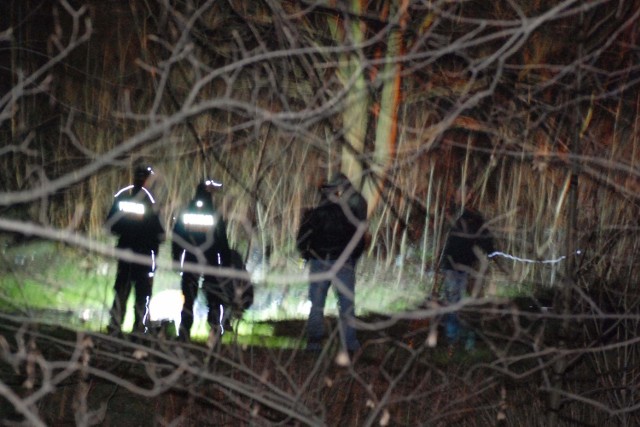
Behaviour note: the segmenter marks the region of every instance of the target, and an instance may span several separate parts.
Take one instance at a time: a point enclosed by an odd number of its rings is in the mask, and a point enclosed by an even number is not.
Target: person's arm
[[[495,241],[492,234],[483,222],[483,227],[481,231],[480,242],[480,246],[487,256],[496,253],[495,245]],[[500,257],[496,256],[491,256],[490,259],[496,266],[500,271],[506,274],[509,274],[507,270],[502,263]]]
[[[220,255],[220,265],[226,267],[232,266],[230,248],[228,241],[226,228],[226,224],[223,218],[220,217],[216,226],[215,235],[214,240],[218,251]]]
[[[158,244],[159,244],[165,241],[166,237],[166,232],[158,214],[154,212],[152,219],[152,225]]]
[[[300,227],[297,234],[296,239],[296,246],[302,258],[307,260],[311,257],[310,254],[310,247],[312,239],[313,231],[312,223],[311,218],[313,211],[306,211],[302,216]]]
[[[177,218],[175,219],[175,223],[173,227],[172,234],[171,244],[172,252],[172,259],[178,263],[181,259],[182,254],[185,250],[183,246],[180,242],[184,240],[185,232],[183,223],[181,218],[181,214],[178,214]]]
[[[123,232],[122,216],[119,212],[118,205],[119,199],[115,198],[105,220],[105,228],[112,234],[118,236],[122,234]]]

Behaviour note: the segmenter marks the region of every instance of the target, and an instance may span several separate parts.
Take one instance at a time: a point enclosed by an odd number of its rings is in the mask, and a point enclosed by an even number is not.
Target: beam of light
[[[183,216],[183,221],[185,225],[209,226],[214,226],[214,219],[213,215],[205,214],[201,214],[185,213]]]
[[[492,253],[487,255],[490,259],[494,257],[499,256],[512,260],[520,262],[528,263],[532,263],[553,264],[558,263],[567,258],[567,256],[561,256],[557,258],[553,259],[537,260],[533,259],[521,258],[513,255],[498,251]],[[574,254],[579,255],[583,252],[580,250],[577,250]]]
[[[118,205],[120,211],[133,214],[140,215],[144,215],[145,209],[144,204],[126,201],[120,201]]]

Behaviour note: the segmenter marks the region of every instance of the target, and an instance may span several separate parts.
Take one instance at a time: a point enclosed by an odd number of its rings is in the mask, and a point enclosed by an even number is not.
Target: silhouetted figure
[[[440,265],[444,275],[444,292],[446,301],[451,304],[458,303],[467,291],[470,274],[474,272],[482,258],[494,251],[494,245],[493,238],[481,214],[464,203],[471,199],[471,194],[463,194],[463,190],[458,190],[454,206],[450,209],[460,212],[452,224],[444,248]],[[475,347],[475,335],[472,331],[461,328],[458,313],[447,313],[444,318],[447,339],[450,346],[458,345],[460,338],[464,333],[466,339],[465,347],[468,351]]]
[[[201,279],[208,307],[208,315],[207,320],[211,328],[210,345],[214,344],[229,326],[225,312],[229,308],[233,293],[233,281],[211,272],[205,272],[205,268],[232,267],[232,259],[226,232],[226,225],[222,216],[214,207],[211,193],[222,185],[210,179],[198,184],[194,197],[176,218],[173,230],[172,247],[173,259],[183,266],[181,285],[184,300],[179,331],[179,339],[185,341],[190,340],[190,331],[194,320],[193,309]]]
[[[127,301],[133,285],[135,289],[134,333],[147,333],[149,318],[149,302],[152,294],[153,278],[160,243],[164,240],[165,230],[155,209],[155,201],[153,195],[144,185],[153,172],[150,166],[139,166],[135,168],[133,184],[121,189],[115,194],[114,202],[107,216],[106,225],[110,232],[118,237],[117,249],[128,250],[134,254],[146,257],[143,262],[124,259],[119,255],[116,278],[114,287],[115,297],[110,313],[110,322],[107,329],[110,334],[121,334],[123,321],[125,316]]]
[[[340,262],[333,279],[317,279],[310,282],[309,289],[309,297],[311,305],[307,326],[307,350],[318,351],[322,348],[322,341],[324,337],[324,310],[329,287],[333,284],[338,298],[342,345],[348,352],[356,352],[360,347],[353,324],[355,313],[355,274],[356,262],[363,252],[365,244],[363,225],[366,221],[367,209],[367,202],[343,174],[339,174],[327,184],[322,186],[320,190],[321,199],[318,206],[304,214],[297,237],[297,246],[303,258],[309,262],[309,273],[312,277],[330,271],[336,264],[341,256],[345,254],[344,260]]]

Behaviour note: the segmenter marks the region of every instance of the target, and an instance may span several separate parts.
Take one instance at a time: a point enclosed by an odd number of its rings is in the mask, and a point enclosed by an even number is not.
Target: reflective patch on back
[[[141,219],[145,212],[145,204],[128,201],[120,201],[118,204],[119,211],[124,212],[127,217],[134,219]]]
[[[210,214],[204,214],[186,213],[181,217],[187,231],[194,232],[206,232],[210,230],[215,226],[216,220],[214,216]]]

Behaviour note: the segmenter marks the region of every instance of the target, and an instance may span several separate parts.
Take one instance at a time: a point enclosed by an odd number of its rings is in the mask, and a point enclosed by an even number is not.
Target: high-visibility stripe
[[[207,214],[199,214],[185,213],[183,216],[183,220],[184,224],[189,225],[212,226],[214,225],[214,216]]]
[[[122,193],[131,189],[135,186],[134,185],[130,185],[128,186],[123,188],[119,190],[115,193],[114,197],[119,197]],[[155,200],[151,193],[145,187],[141,187],[141,188],[149,198],[152,204],[155,204]]]
[[[120,211],[126,212],[127,213],[131,213],[140,215],[144,215],[145,211],[145,207],[144,204],[134,202],[126,201],[120,201],[118,205]]]

